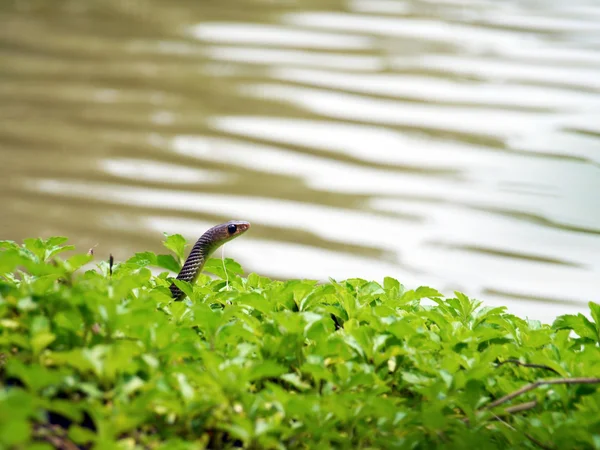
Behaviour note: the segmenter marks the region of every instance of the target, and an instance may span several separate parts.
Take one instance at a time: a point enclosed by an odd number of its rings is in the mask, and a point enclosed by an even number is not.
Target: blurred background
[[[211,225],[231,219],[249,220],[254,227],[246,236],[226,246],[224,255],[237,259],[247,270],[278,278],[397,278],[410,288],[428,284],[450,295],[455,288],[490,305],[508,305],[510,312],[550,322],[558,314],[586,311],[588,300],[600,301],[600,7],[598,0],[270,0],[4,0],[0,1],[0,239],[66,235],[83,251],[95,245],[98,257],[127,258],[137,251],[160,250],[164,232],[182,234],[193,241]]]

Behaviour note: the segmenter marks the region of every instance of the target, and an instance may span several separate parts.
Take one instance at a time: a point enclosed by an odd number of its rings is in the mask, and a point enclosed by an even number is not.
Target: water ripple
[[[595,1],[545,2],[474,0],[367,0],[252,3],[252,8],[229,8],[217,3],[147,0],[137,9],[115,0],[55,1],[53,10],[32,4],[25,11],[6,1],[0,7],[5,25],[0,31],[3,82],[0,86],[0,156],[5,172],[0,179],[4,215],[0,225],[1,238],[17,239],[48,234],[70,235],[81,247],[97,245],[97,257],[125,257],[138,250],[159,250],[162,232],[182,233],[191,240],[212,224],[235,217],[253,221],[252,233],[225,250],[250,270],[277,277],[397,277],[410,287],[427,283],[447,292],[461,289],[491,305],[509,304],[511,312],[549,320],[559,313],[583,311],[587,300],[597,300],[600,271],[600,210],[596,196],[600,189],[600,8]]]

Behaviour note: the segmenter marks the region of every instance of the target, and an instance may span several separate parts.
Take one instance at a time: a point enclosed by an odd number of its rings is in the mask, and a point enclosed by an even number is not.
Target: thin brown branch
[[[492,413],[492,414],[496,420],[502,423],[508,428],[515,432],[518,431],[518,430],[507,422],[503,420],[500,416],[497,415]]]
[[[538,402],[535,400],[532,401],[523,403],[505,408],[506,409],[504,411],[508,414],[513,414],[531,409],[535,408],[537,406]]]
[[[492,402],[481,410],[488,410],[508,402],[517,397],[536,388],[544,385],[567,384],[600,384],[600,378],[590,377],[580,377],[576,378],[561,378],[546,380],[541,380],[531,383]],[[513,414],[531,409],[537,406],[537,401],[528,401],[520,404],[505,408],[504,412],[507,414]],[[524,432],[524,436],[537,446],[545,450],[554,450],[542,443],[529,434]],[[492,413],[495,419],[499,421],[514,431],[518,431],[511,425],[496,414]],[[468,424],[468,419],[464,421]]]
[[[541,448],[545,450],[553,450],[553,448],[546,445],[542,443],[538,440],[534,438],[528,433],[524,433],[525,436],[532,442],[537,445]]]
[[[504,409],[504,413],[507,415],[513,414],[535,408],[539,403],[535,400],[531,401],[512,406],[508,407]],[[465,417],[466,418],[462,418],[462,421],[467,424],[469,423],[469,419]],[[491,413],[496,418],[500,417],[497,414]],[[480,412],[481,410],[477,411]]]
[[[580,377],[578,378],[562,378],[546,380],[540,380],[530,384],[526,385],[521,388],[506,395],[492,402],[483,409],[490,409],[505,403],[525,393],[544,385],[565,384],[600,384],[600,378],[586,377]]]
[[[505,408],[504,413],[508,415],[513,414],[531,409],[532,409],[538,405],[537,401],[535,400],[533,401],[527,402],[513,406]],[[469,419],[465,417],[466,418],[462,418],[462,421],[467,424],[469,423]],[[491,413],[494,417],[498,418],[498,415]]]
[[[557,371],[551,367],[544,365],[540,364],[528,363],[522,363],[521,361],[514,359],[508,359],[497,364],[497,368],[505,364],[510,363],[523,367],[536,368],[552,371],[554,373],[555,373],[560,376],[561,374]]]

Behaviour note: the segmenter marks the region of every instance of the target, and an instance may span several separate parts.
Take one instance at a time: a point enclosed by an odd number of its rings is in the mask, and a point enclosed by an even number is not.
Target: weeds
[[[600,305],[589,302],[592,321],[583,315],[562,315],[550,326],[506,313],[504,308],[488,308],[460,293],[449,299],[427,286],[411,291],[391,277],[380,283],[358,279],[322,284],[309,280],[276,281],[250,273],[247,278],[234,260],[209,260],[196,285],[176,281],[188,298],[176,303],[168,295],[173,273],[166,271],[154,277],[149,266],[178,272],[186,244],[180,235],[166,237],[165,244],[175,255],[140,253],[121,263],[99,262],[94,270],[81,269],[93,261],[93,252],[61,258],[62,251],[73,250],[62,237],[25,240],[22,246],[10,241],[0,241],[0,448],[191,449],[214,448],[315,449],[343,448],[452,449],[551,448],[600,448],[600,325]]]

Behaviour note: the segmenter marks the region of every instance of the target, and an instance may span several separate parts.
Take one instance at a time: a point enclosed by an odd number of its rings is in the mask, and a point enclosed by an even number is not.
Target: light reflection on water
[[[255,45],[300,48],[344,50],[363,49],[370,49],[374,43],[372,39],[367,37],[342,35],[332,33],[293,29],[280,25],[232,23],[222,23],[214,22],[199,25],[191,28],[191,33],[197,40],[214,43],[236,43],[246,45]]]
[[[0,181],[6,215],[0,227],[2,238],[18,239],[44,234],[66,234],[82,247],[98,244],[97,254],[125,257],[136,251],[159,249],[163,231],[182,233],[191,240],[216,222],[234,218],[252,221],[252,233],[226,247],[226,255],[239,259],[247,270],[283,278],[395,277],[411,287],[427,283],[447,293],[458,288],[490,305],[508,304],[515,313],[549,321],[558,314],[585,310],[585,301],[600,299],[600,172],[600,5],[585,0],[539,4],[528,2],[389,0],[306,2],[305,10],[273,4],[248,10],[213,7],[204,3],[140,1],[141,14],[127,11],[120,2],[104,1],[102,7],[114,13],[104,16],[65,0],[59,16],[17,0],[0,5],[7,24],[0,32],[4,76],[0,91],[0,113],[5,127],[0,132],[0,158],[9,171]]]

